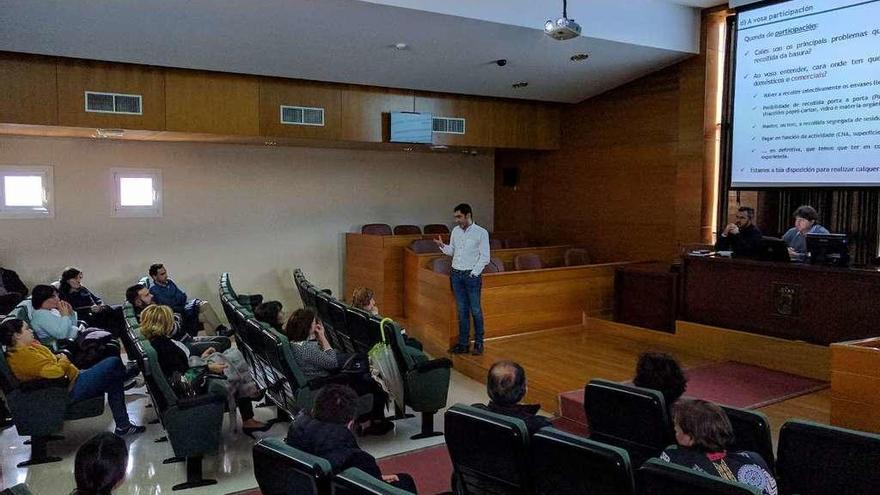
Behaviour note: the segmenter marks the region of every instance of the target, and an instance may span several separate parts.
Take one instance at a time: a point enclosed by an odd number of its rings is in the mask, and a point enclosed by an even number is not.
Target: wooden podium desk
[[[686,255],[683,260],[683,320],[793,340],[800,340],[823,345],[844,341],[862,339],[880,335],[880,271],[869,269],[841,268],[797,263],[771,262],[743,259]]]

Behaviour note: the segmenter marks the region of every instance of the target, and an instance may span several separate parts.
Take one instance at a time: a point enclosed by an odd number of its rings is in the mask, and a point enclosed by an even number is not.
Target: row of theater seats
[[[520,420],[457,404],[447,411],[445,420],[446,440],[460,493],[531,494],[571,494],[584,493],[621,494],[738,495],[761,493],[752,488],[654,459],[641,460],[630,456],[630,451],[606,442],[608,437],[592,433],[588,439],[545,428],[531,438]],[[880,436],[791,419],[781,429],[779,443],[779,454],[775,469],[780,495],[821,495],[851,493],[876,493],[880,477],[877,467],[880,460]],[[625,400],[625,390],[615,398],[601,404],[609,416],[625,413],[616,408]],[[587,401],[600,399],[593,395]]]
[[[454,472],[452,481],[454,493],[461,494],[524,495],[572,495],[591,494],[614,495],[761,495],[757,489],[653,458],[639,462],[632,458],[626,449],[604,442],[572,435],[553,428],[545,428],[530,437],[522,420],[457,403],[445,413],[445,437]],[[780,432],[779,459],[775,469],[779,482],[779,494],[786,495],[868,494],[876,492],[879,474],[877,468],[880,440],[877,436],[793,419],[785,424]],[[400,490],[368,478],[364,473],[348,470],[334,477],[330,473],[327,461],[290,447],[277,440],[263,440],[253,448],[255,476],[264,495],[303,494],[307,495],[350,494],[403,494]],[[612,410],[616,404],[610,403],[605,406]]]
[[[304,306],[315,308],[324,325],[325,333],[333,348],[343,352],[366,354],[377,344],[384,340],[391,346],[403,385],[403,397],[401,403],[422,415],[421,430],[413,439],[424,438],[442,434],[434,431],[433,424],[434,414],[446,406],[452,362],[447,358],[430,359],[420,350],[406,344],[399,325],[395,322],[375,316],[335,299],[326,291],[321,290],[308,281],[298,268],[294,273],[294,281]],[[404,415],[406,411],[398,410],[398,417]]]
[[[362,225],[361,234],[379,235],[419,235],[423,234],[422,228],[416,225],[398,225],[393,228],[388,224],[376,223],[371,224]],[[441,224],[429,224],[424,227],[424,234],[431,235],[441,235],[450,233],[448,226]]]
[[[153,409],[166,434],[155,442],[167,442],[172,446],[173,456],[164,460],[163,464],[185,462],[187,477],[185,482],[172,486],[173,491],[215,484],[216,480],[202,478],[202,456],[216,453],[220,447],[223,415],[227,408],[227,393],[222,380],[209,380],[206,392],[194,397],[179,397],[161,370],[155,349],[141,334],[138,320],[131,304],[126,302],[123,306],[126,329],[120,336],[129,360],[136,362],[140,368]],[[194,347],[193,352],[204,351]]]
[[[290,447],[280,439],[263,439],[253,447],[254,474],[262,495],[406,495],[410,493],[391,486],[356,468],[349,468],[334,475],[330,464],[327,460]]]
[[[880,436],[808,422],[793,420],[783,426],[779,436],[778,455],[774,456],[769,421],[761,412],[722,406],[732,423],[735,440],[729,450],[736,451],[746,450],[759,453],[777,477],[781,494],[815,495],[837,493],[871,493],[880,483]],[[651,463],[650,459],[658,456],[665,447],[676,443],[663,395],[656,391],[603,380],[591,380],[585,387],[585,411],[590,431],[590,440],[621,449],[634,468]],[[661,492],[647,493],[749,493],[745,492]],[[446,430],[449,444],[449,424],[447,419]]]

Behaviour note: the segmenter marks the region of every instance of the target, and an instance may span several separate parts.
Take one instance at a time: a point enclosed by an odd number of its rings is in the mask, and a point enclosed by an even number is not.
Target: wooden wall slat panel
[[[28,56],[10,53],[0,53],[0,114],[0,122],[6,123],[44,125],[58,125],[58,94],[55,59],[46,57]]]
[[[196,132],[229,135],[259,135],[259,80],[255,77],[182,70],[168,70],[165,75],[166,95],[166,126],[168,131]]]

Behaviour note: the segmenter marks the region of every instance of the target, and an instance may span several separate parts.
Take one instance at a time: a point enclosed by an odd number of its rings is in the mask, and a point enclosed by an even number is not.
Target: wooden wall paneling
[[[449,134],[434,134],[434,144],[454,146],[471,146],[490,147],[494,146],[491,133],[492,118],[491,105],[487,100],[475,97],[443,95],[415,95],[415,111],[432,113],[435,117],[446,117],[465,118],[465,135]]]
[[[329,139],[335,140],[340,139],[342,127],[342,86],[323,83],[275,78],[263,78],[260,82],[260,133],[266,136]],[[324,125],[320,126],[280,124],[280,105],[324,108]]]
[[[831,390],[831,423],[838,426],[880,433],[880,421],[876,412],[880,402],[880,338],[872,338],[867,340],[837,343],[831,345],[831,367],[832,371]]]
[[[41,125],[58,125],[58,94],[55,59],[47,57],[26,55],[14,53],[0,53],[0,114],[0,122],[7,123]]]
[[[187,70],[167,70],[165,76],[166,106],[166,130],[227,135],[259,135],[259,81],[257,77]]]
[[[67,59],[58,59],[57,66],[58,92],[58,123],[63,126],[160,130],[166,130],[164,69],[146,66]],[[142,96],[142,115],[125,115],[91,112],[85,112],[85,91],[92,91],[131,94],[138,94]]]
[[[609,264],[487,274],[483,276],[483,285],[481,302],[485,320],[485,339],[499,337],[563,326],[579,324],[585,314],[609,313],[613,303],[613,288],[614,272],[619,263]],[[436,273],[429,269],[431,261],[437,258],[436,254],[417,255],[408,248],[405,252],[405,300],[407,322],[419,333],[419,337],[432,341],[435,346],[445,348],[454,343],[457,335],[457,320],[455,304],[448,276]]]
[[[348,233],[346,237],[346,257],[344,279],[344,293],[337,298],[350,302],[353,290],[358,287],[369,287],[374,291],[377,304],[384,312],[384,257],[382,236],[378,236]]]
[[[414,111],[414,101],[415,97],[413,91],[384,88],[359,86],[353,85],[342,89],[342,110],[340,139],[351,141],[374,142],[387,142],[389,135],[389,113],[393,111]]]

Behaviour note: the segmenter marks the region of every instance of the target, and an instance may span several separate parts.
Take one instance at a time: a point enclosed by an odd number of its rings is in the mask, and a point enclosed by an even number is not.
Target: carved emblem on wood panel
[[[772,283],[772,300],[773,310],[775,314],[783,316],[796,316],[800,315],[800,309],[801,293],[802,287],[796,284]]]

